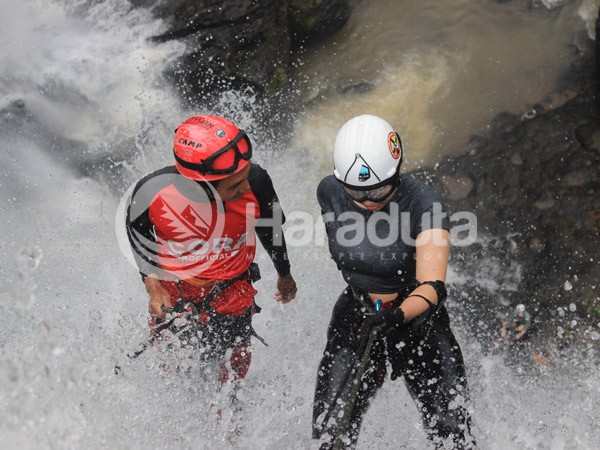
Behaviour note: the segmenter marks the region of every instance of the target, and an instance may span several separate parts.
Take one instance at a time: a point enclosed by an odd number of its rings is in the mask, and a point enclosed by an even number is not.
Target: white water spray
[[[0,155],[2,171],[0,182],[1,242],[0,339],[0,448],[170,448],[311,449],[310,428],[313,386],[331,307],[344,283],[321,245],[290,249],[293,270],[300,287],[297,300],[283,307],[272,300],[276,276],[263,251],[257,257],[264,270],[257,300],[264,310],[255,320],[256,330],[270,343],[268,348],[254,341],[254,362],[239,395],[243,414],[236,416],[227,404],[228,386],[218,395],[201,378],[177,373],[173,356],[151,348],[134,361],[126,355],[147,339],[146,296],[138,276],[119,251],[113,225],[119,197],[101,181],[121,168],[115,189],[120,190],[148,171],[170,162],[168,148],[174,125],[191,113],[182,110],[158,71],[163,60],[176,57],[183,49],[176,43],[153,45],[146,38],[160,32],[164,25],[142,10],[129,11],[126,2],[45,1],[0,2],[0,35],[4,44],[0,69],[0,104],[5,120],[0,126]],[[519,366],[508,367],[500,356],[484,356],[467,329],[458,329],[470,376],[476,434],[482,448],[592,449],[600,439],[594,418],[598,416],[598,370],[576,356],[525,372]],[[325,171],[301,142],[292,149],[284,138],[258,149],[256,159],[271,172],[285,209],[306,211],[318,217],[314,188]],[[364,449],[427,447],[416,409],[400,382],[386,383],[366,419],[359,446]],[[236,116],[244,129],[253,126],[252,115],[235,111],[239,99],[227,94],[220,107]],[[456,318],[466,312],[450,301],[451,312]],[[433,86],[440,86],[438,77],[430,77]],[[253,103],[250,95],[240,112]]]

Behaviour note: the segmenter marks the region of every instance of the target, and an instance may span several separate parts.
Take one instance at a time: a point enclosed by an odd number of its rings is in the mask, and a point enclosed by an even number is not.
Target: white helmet
[[[517,304],[515,308],[515,313],[520,313],[525,312],[525,305],[521,304]]]
[[[383,184],[398,173],[403,157],[400,138],[389,123],[379,117],[371,115],[361,115],[351,119],[342,126],[337,135],[334,147],[334,174],[336,178],[346,185],[358,188],[373,188]]]

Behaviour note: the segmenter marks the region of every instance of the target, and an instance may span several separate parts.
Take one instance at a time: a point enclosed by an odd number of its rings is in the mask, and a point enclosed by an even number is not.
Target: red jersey
[[[235,279],[247,271],[255,256],[257,236],[270,256],[279,275],[284,276],[289,274],[290,268],[284,239],[280,227],[257,226],[257,219],[273,219],[275,211],[281,211],[271,180],[266,171],[256,164],[252,164],[248,179],[251,188],[239,198],[224,203],[214,198],[215,189],[208,185],[201,185],[180,175],[174,166],[168,166],[145,177],[136,184],[128,207],[126,222],[128,235],[142,278],[155,273],[176,300],[181,293],[193,301],[201,301],[216,281]],[[239,287],[239,292],[230,291],[226,298],[220,298],[213,301],[223,313],[231,313],[232,309],[238,310],[254,296],[256,291],[249,285]],[[285,221],[281,213],[280,226]],[[236,295],[244,298],[235,300]],[[182,280],[186,283],[173,283]]]
[[[192,201],[183,194],[173,185],[169,185],[160,191],[149,205],[149,219],[153,223],[158,245],[157,260],[161,268],[173,273],[180,279],[197,278],[210,281],[231,279],[245,272],[254,258],[256,247],[254,227],[259,216],[258,202],[253,191],[248,191],[240,198],[222,205],[215,201]]]

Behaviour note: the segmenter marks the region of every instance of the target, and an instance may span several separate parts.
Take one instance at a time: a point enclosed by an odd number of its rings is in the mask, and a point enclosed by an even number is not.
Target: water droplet
[[[16,262],[17,270],[21,276],[30,276],[35,270],[38,266],[42,257],[42,251],[38,246],[32,245],[34,246],[24,247],[19,250],[15,258]]]
[[[573,288],[572,284],[568,281],[565,281],[564,286],[563,286],[565,291],[569,291]]]

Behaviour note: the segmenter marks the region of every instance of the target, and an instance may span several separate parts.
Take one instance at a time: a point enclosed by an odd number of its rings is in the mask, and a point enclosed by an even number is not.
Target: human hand
[[[164,318],[166,311],[173,307],[171,300],[171,296],[167,290],[158,282],[154,283],[146,283],[147,290],[149,295],[149,307],[148,309],[150,314],[159,318]]]
[[[276,301],[285,304],[289,303],[290,301],[294,299],[297,292],[297,288],[296,283],[291,274],[286,275],[288,276],[279,276],[277,282],[277,289],[275,293],[275,297]]]
[[[371,315],[366,317],[361,326],[361,334],[367,334],[376,327],[379,327],[384,333],[391,329],[400,328],[404,323],[404,312],[399,307],[393,307],[391,308],[383,308]]]

